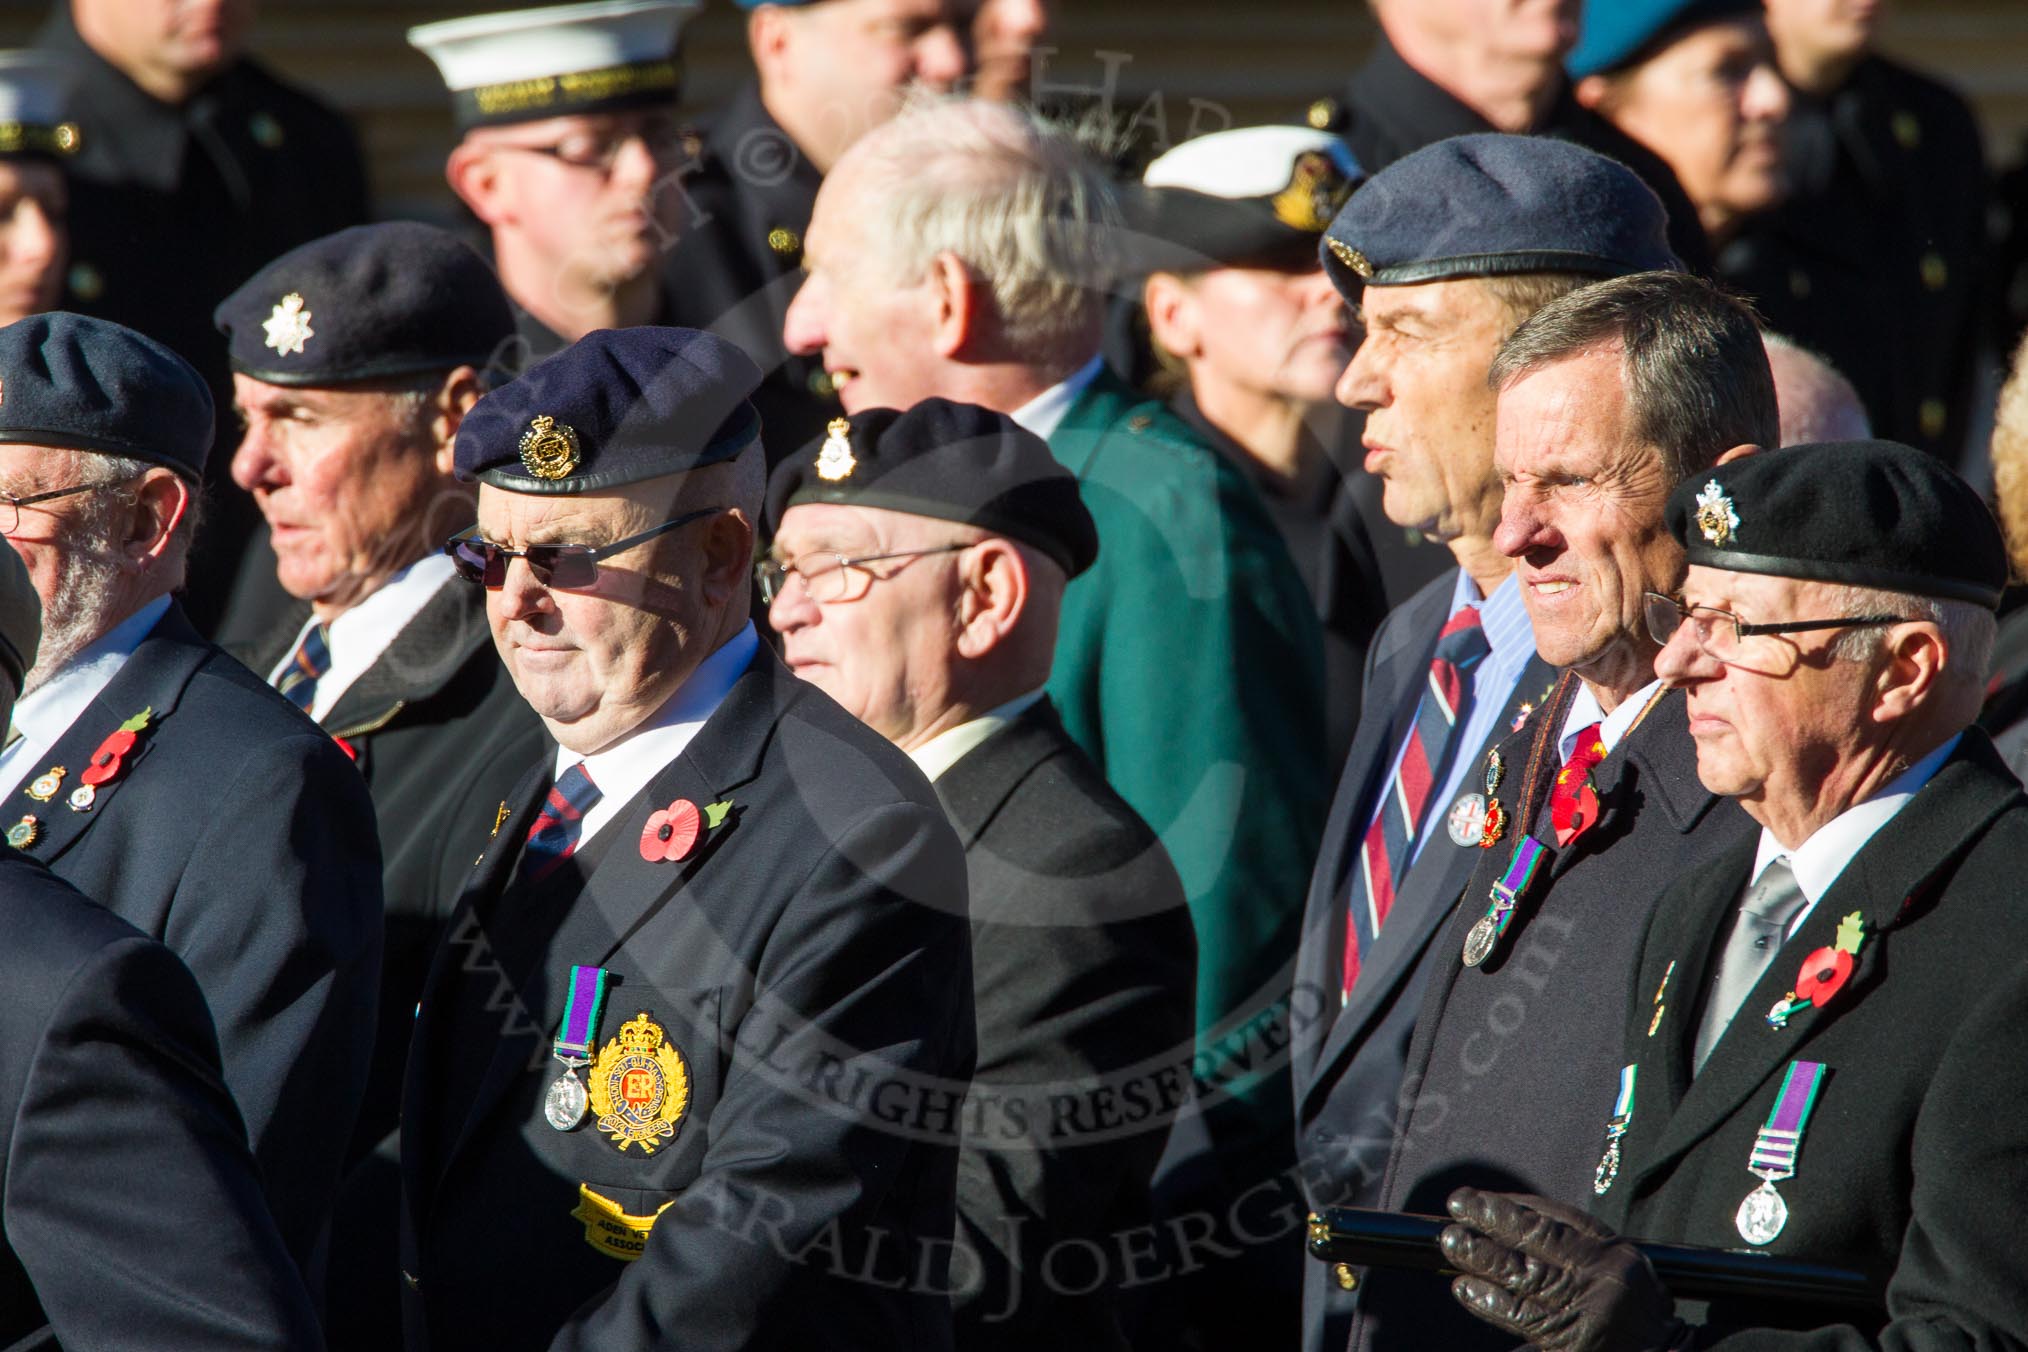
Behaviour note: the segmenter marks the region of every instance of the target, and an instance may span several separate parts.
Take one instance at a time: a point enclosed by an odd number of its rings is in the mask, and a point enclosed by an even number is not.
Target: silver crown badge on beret
[[[815,467],[819,477],[830,483],[847,478],[856,467],[856,459],[852,454],[849,436],[851,425],[847,419],[837,418],[827,423],[827,437],[821,448]]]
[[[268,319],[264,321],[265,345],[282,355],[303,354],[308,339],[315,336],[310,324],[313,315],[305,306],[305,300],[300,294],[290,293],[275,305]]]
[[[1712,480],[1698,493],[1696,522],[1704,538],[1713,545],[1723,548],[1733,541],[1740,522],[1731,500],[1716,481]]]
[[[578,442],[574,429],[567,425],[559,424],[549,415],[543,414],[532,419],[529,428],[519,442],[519,453],[523,464],[530,474],[544,480],[557,480],[568,476],[579,465],[580,455]]]

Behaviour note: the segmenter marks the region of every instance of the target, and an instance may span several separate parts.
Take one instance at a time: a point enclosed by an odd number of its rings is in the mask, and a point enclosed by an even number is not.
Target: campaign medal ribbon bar
[[[1608,1192],[1617,1178],[1622,1162],[1621,1142],[1630,1127],[1634,1110],[1637,1064],[1628,1064],[1622,1069],[1619,1093],[1613,1115],[1608,1124],[1606,1146],[1594,1176],[1594,1194],[1601,1196]]]
[[[1469,932],[1463,949],[1463,961],[1467,966],[1478,967],[1493,953],[1511,924],[1515,906],[1532,881],[1548,854],[1547,847],[1532,835],[1525,835],[1517,842],[1505,872],[1489,891],[1490,903],[1485,913]]]
[[[1821,1062],[1791,1061],[1767,1122],[1757,1134],[1748,1168],[1763,1182],[1742,1201],[1736,1216],[1737,1231],[1748,1243],[1762,1247],[1772,1242],[1785,1227],[1789,1214],[1787,1204],[1774,1187],[1774,1183],[1793,1177],[1806,1126],[1823,1083],[1826,1068]]]
[[[568,1132],[575,1129],[586,1117],[589,1106],[588,1090],[576,1071],[589,1065],[610,978],[605,969],[578,965],[571,969],[569,1002],[559,1036],[553,1041],[553,1055],[565,1068],[549,1086],[544,1101],[544,1117],[555,1130]]]

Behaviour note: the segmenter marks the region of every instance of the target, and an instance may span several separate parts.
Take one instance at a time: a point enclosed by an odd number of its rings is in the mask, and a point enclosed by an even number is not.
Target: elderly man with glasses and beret
[[[2018,1276],[2027,1241],[2028,1139],[2018,1107],[2028,1087],[2018,1039],[2028,1016],[2028,975],[2016,945],[2028,804],[1977,718],[2008,564],[1999,531],[1976,491],[1921,452],[1893,442],[1810,444],[1726,464],[1679,485],[1668,503],[1668,526],[1690,562],[1681,588],[1645,598],[1661,678],[1681,692],[1702,785],[1737,802],[1760,830],[1664,892],[1637,962],[1636,997],[1616,1040],[1625,1068],[1571,1092],[1593,1106],[1602,1153],[1588,1215],[1536,1199],[1465,1190],[1449,1199],[1455,1224],[1442,1238],[1458,1298],[1507,1337],[1569,1352],[1701,1347],[1861,1349],[2019,1346],[2028,1338],[2028,1294]],[[1857,1272],[1875,1283],[1873,1308],[1815,1308],[1791,1298],[1717,1298],[1694,1324],[1678,1319],[1652,1268],[1620,1234],[1805,1260]]]
[[[457,433],[456,470],[479,483],[476,527],[449,542],[461,572],[483,589],[497,652],[557,745],[506,797],[471,795],[481,848],[415,1018],[403,1116],[405,1314],[409,1347],[949,1347],[957,1123],[975,1045],[964,857],[921,771],[763,648],[748,616],[765,474],[751,394],[761,374],[732,344],[696,331],[642,326],[593,334],[479,401]]]
[[[1160,842],[1067,735],[1046,693],[1064,585],[1094,562],[1101,544],[1072,477],[1042,441],[1002,414],[933,398],[906,411],[866,410],[774,471],[768,500],[772,542],[760,579],[789,666],[903,749],[931,779],[964,844],[971,896],[979,1058],[964,1125],[959,1171],[959,1242],[978,1274],[955,1294],[960,1346],[1125,1348],[1116,1299],[1093,1290],[1067,1290],[1061,1275],[1151,1219],[1149,1186],[1175,1111],[1188,1098],[1194,1022],[1195,939],[1180,882]]]
[[[174,594],[182,586],[213,423],[211,398],[198,374],[161,344],[112,323],[56,311],[0,328],[0,530],[21,554],[45,606],[42,642],[0,756],[0,815],[11,843],[176,952],[197,979],[216,1023],[226,1082],[240,1106],[280,1230],[315,1287],[334,1188],[364,1090],[372,1046],[382,933],[379,855],[371,799],[347,755],[285,699],[195,633]]]
[[[233,616],[254,630],[235,651],[350,751],[372,794],[380,828],[385,936],[377,1042],[334,1231],[330,1309],[333,1341],[373,1346],[398,1340],[398,1148],[394,1137],[412,1009],[477,841],[460,834],[448,785],[505,791],[543,753],[544,733],[493,653],[482,594],[458,579],[440,543],[473,520],[473,489],[451,474],[455,431],[485,389],[489,362],[513,332],[513,314],[489,266],[454,235],[426,224],[400,222],[357,227],[294,249],[253,276],[215,314],[228,348],[241,433],[232,472],[266,517],[272,549],[261,553],[288,604],[257,628],[255,615]]]

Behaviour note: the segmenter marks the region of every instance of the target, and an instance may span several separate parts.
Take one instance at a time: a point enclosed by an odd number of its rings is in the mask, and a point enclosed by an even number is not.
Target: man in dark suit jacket
[[[1493,547],[1501,492],[1493,461],[1493,397],[1485,377],[1501,340],[1549,297],[1604,277],[1670,264],[1662,207],[1629,170],[1573,146],[1529,138],[1481,136],[1421,150],[1378,174],[1332,222],[1326,247],[1328,271],[1346,296],[1365,304],[1371,326],[1339,384],[1339,398],[1366,410],[1370,458],[1392,519],[1440,538],[1457,564],[1388,616],[1369,651],[1360,721],[1310,886],[1296,981],[1304,1003],[1292,1054],[1301,1174],[1310,1207],[1374,1203],[1392,1141],[1411,1031],[1429,974],[1446,956],[1433,945],[1477,861],[1485,798],[1482,756],[1545,698],[1554,674],[1538,658],[1512,561]],[[1314,1352],[1343,1347],[1356,1300],[1354,1273],[1305,1264],[1305,1345]],[[1484,641],[1465,653],[1439,643],[1454,618]],[[1433,674],[1459,683],[1448,697],[1432,690]],[[1563,271],[1541,271],[1552,256]]]
[[[1667,491],[1725,456],[1777,441],[1779,414],[1756,321],[1745,307],[1685,273],[1648,272],[1596,283],[1547,304],[1510,336],[1494,360],[1497,465],[1506,487],[1496,542],[1516,563],[1539,655],[1564,673],[1551,700],[1482,763],[1493,796],[1476,868],[1455,914],[1434,941],[1435,958],[1408,1053],[1406,1083],[1380,1203],[1391,1210],[1435,1210],[1460,1182],[1521,1189],[1572,1203],[1588,1198],[1598,1150],[1583,1086],[1606,1081],[1619,1064],[1611,1036],[1632,993],[1633,960],[1656,894],[1672,879],[1706,865],[1748,834],[1750,822],[1697,783],[1680,701],[1655,678],[1641,596],[1676,588],[1684,557],[1662,523]],[[1500,1346],[1495,1335],[1462,1315],[1435,1276],[1376,1270],[1365,1279],[1350,1344],[1357,1349]]]
[[[227,1084],[239,1102],[282,1234],[316,1289],[319,1242],[368,1071],[380,950],[379,857],[370,798],[345,753],[256,677],[197,635],[170,593],[181,585],[198,481],[212,434],[211,400],[196,372],[161,345],[109,322],[57,312],[1,329],[0,475],[13,495],[46,499],[17,509],[10,534],[35,579],[51,621],[12,724],[18,736],[0,755],[0,794],[19,847],[179,954],[199,983],[217,1025]]]
[[[0,1209],[0,1337],[10,1345],[117,1346],[138,1340],[164,1348],[258,1347],[297,1352],[322,1344],[308,1294],[267,1209],[240,1118],[220,1078],[216,1040],[197,985],[172,953],[89,900],[18,849],[13,831],[0,851],[0,906],[9,1055],[0,1064],[0,1153],[9,1182]],[[0,543],[0,721],[6,721],[37,648],[42,604],[18,554]],[[118,1152],[120,1168],[107,1169],[107,1151]]]
[[[646,1347],[682,1333],[693,1347],[947,1347],[956,1154],[951,1135],[971,1067],[973,1038],[963,856],[928,786],[903,756],[762,650],[749,621],[754,534],[765,484],[756,416],[746,397],[761,375],[732,345],[696,331],[637,327],[594,334],[481,400],[458,432],[457,470],[480,481],[477,529],[457,541],[460,570],[484,587],[500,657],[560,749],[479,820],[493,827],[430,975],[415,1023],[402,1115],[404,1309],[410,1346]]]
[[[1809,445],[1728,465],[1674,493],[1668,521],[1692,562],[1680,596],[1653,598],[1660,674],[1685,692],[1703,784],[1737,799],[1761,829],[1665,893],[1644,946],[1622,1046],[1627,1066],[1581,1095],[1594,1104],[1595,1209],[1608,1224],[1535,1200],[1468,1191],[1453,1198],[1444,1249],[1465,1274],[1456,1294],[1512,1339],[1589,1352],[1669,1347],[1870,1349],[2020,1346],[2028,1336],[2028,1294],[2018,1274],[2027,1239],[2028,1134],[2017,1108],[2028,1079],[2015,1048],[2028,1006],[2028,976],[2007,936],[2017,924],[2028,801],[1975,726],[2007,563],[1999,532],[1975,490],[1919,451],[1893,442]],[[1855,1270],[1874,1280],[1884,1306],[1870,1313],[1774,1298],[1714,1300],[1701,1326],[1677,1321],[1652,1271],[1607,1226],[1647,1238],[1768,1253]]]
[[[1159,841],[1068,737],[1045,694],[1064,584],[1094,560],[1101,544],[1075,483],[1040,439],[983,408],[931,398],[902,413],[880,408],[855,415],[832,439],[789,458],[771,476],[768,520],[773,538],[760,578],[789,665],[908,753],[930,778],[966,846],[979,1057],[962,1129],[957,1242],[976,1272],[956,1294],[959,1347],[1126,1348],[1110,1283],[1090,1280],[1090,1253],[1112,1251],[1118,1235],[1150,1227],[1149,1184],[1175,1109],[1189,1097],[1196,945],[1180,883]]]
[[[480,834],[455,810],[464,793],[503,795],[542,754],[547,740],[494,654],[481,593],[457,577],[442,541],[472,523],[472,490],[451,475],[452,442],[464,415],[485,390],[484,371],[515,325],[507,300],[486,263],[449,232],[416,223],[389,223],[346,230],[295,249],[259,271],[220,306],[215,318],[227,341],[242,435],[232,472],[266,516],[287,611],[239,655],[349,750],[373,798],[379,825],[385,910],[377,1043],[334,1232],[330,1311],[334,1342],[383,1346],[399,1340],[397,1117],[412,1011]]]

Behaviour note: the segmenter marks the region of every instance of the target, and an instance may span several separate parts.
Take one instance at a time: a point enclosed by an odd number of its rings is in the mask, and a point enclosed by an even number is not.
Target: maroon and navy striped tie
[[[1490,652],[1477,607],[1464,606],[1451,617],[1439,635],[1427,679],[1406,744],[1351,871],[1341,998],[1348,999],[1359,975],[1362,953],[1372,946],[1394,903],[1397,885],[1414,856],[1413,844],[1421,830],[1456,730],[1468,716],[1471,691],[1467,673]]]
[[[567,769],[551,788],[544,805],[527,834],[521,862],[521,871],[525,882],[538,883],[547,878],[573,854],[580,841],[583,815],[602,797],[600,791],[580,762]]]

